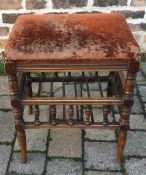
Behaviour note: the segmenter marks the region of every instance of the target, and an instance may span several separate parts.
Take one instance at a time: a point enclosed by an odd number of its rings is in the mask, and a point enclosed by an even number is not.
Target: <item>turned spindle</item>
[[[103,122],[102,122],[104,126],[108,124],[108,116],[110,109],[109,111],[109,106],[103,106]]]
[[[37,105],[35,105],[34,108],[35,122],[34,120],[35,124],[36,125],[40,125],[39,114],[40,116],[39,106]]]
[[[49,108],[51,108],[50,111],[51,117],[52,125],[56,125],[56,107],[57,106],[53,105]]]
[[[69,125],[73,125],[73,120],[74,110],[73,105],[70,105],[68,109],[69,121]]]
[[[89,105],[88,104],[85,108],[85,115],[86,113],[85,123],[86,125],[90,125],[90,121],[92,110],[91,111],[91,106]]]

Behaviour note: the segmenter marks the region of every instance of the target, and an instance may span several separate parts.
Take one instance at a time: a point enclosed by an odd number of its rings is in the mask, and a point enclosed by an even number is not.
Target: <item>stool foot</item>
[[[117,148],[118,146],[117,151],[117,160],[120,165],[124,164],[123,163],[123,153],[125,145],[127,138],[127,131],[120,131],[118,135],[117,142]]]
[[[21,161],[23,164],[27,162],[27,153],[26,142],[26,138],[25,131],[17,131],[17,135],[18,143],[20,148],[21,156]]]

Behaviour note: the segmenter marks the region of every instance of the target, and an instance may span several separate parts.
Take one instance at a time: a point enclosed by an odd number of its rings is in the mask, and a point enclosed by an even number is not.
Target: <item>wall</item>
[[[3,50],[8,38],[8,36],[18,15],[22,14],[31,13],[41,13],[39,14],[46,13],[89,13],[93,12],[96,13],[100,12],[104,12],[108,13],[117,11],[122,13],[126,18],[129,25],[141,48],[141,51],[146,53],[146,0],[0,0],[0,52]]]

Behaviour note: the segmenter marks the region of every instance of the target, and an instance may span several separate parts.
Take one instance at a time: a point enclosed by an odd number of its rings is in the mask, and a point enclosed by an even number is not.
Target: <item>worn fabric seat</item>
[[[8,60],[17,61],[46,60],[49,62],[56,62],[75,61],[93,61],[108,60],[112,59],[117,60],[129,60],[138,58],[139,51],[139,47],[128,26],[125,19],[121,14],[117,13],[112,13],[108,14],[59,14],[27,15],[22,15],[18,17],[16,21],[8,41],[7,45],[5,49],[5,58]]]

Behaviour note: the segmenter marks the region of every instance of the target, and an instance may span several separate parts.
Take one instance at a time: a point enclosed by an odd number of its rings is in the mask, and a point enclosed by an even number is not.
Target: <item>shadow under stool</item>
[[[49,14],[37,15],[32,14],[19,16],[15,23],[6,46],[4,55],[5,65],[5,70],[8,76],[8,80],[11,98],[11,104],[13,108],[16,132],[21,154],[22,163],[27,163],[27,153],[25,129],[71,128],[111,129],[118,130],[117,135],[117,160],[120,165],[123,161],[123,152],[129,127],[129,119],[130,113],[134,100],[134,91],[136,74],[139,70],[139,47],[128,26],[124,17],[118,13],[112,13],[106,14]],[[108,121],[108,115],[111,108],[116,105],[118,107],[120,115],[120,121]],[[103,122],[96,122],[92,108],[94,106],[103,106]],[[40,116],[39,105],[48,105],[50,108],[50,112],[48,112],[48,120],[44,122],[40,120]],[[62,82],[63,89],[63,93],[62,97],[55,97],[52,85],[56,82]],[[91,96],[89,84],[97,81],[101,97],[95,95]],[[25,121],[23,117],[24,106],[28,106],[29,114],[34,114],[34,122]],[[72,83],[73,87],[70,92],[75,91],[75,97],[69,97],[66,93],[64,87],[65,83]],[[49,83],[49,95],[45,96],[41,95],[41,87],[44,82]],[[56,106],[60,104],[63,108],[63,114],[61,119],[57,119],[57,113]],[[83,93],[77,94],[77,85],[81,88],[84,83],[87,90],[87,97]],[[39,86],[37,94],[34,95],[31,84],[38,81]],[[107,87],[106,94],[102,92],[101,82],[107,82]],[[106,72],[109,73],[100,77],[100,72]],[[90,72],[92,76],[87,76],[85,72]],[[76,71],[81,74],[75,76]],[[59,75],[64,72],[64,74]]]

